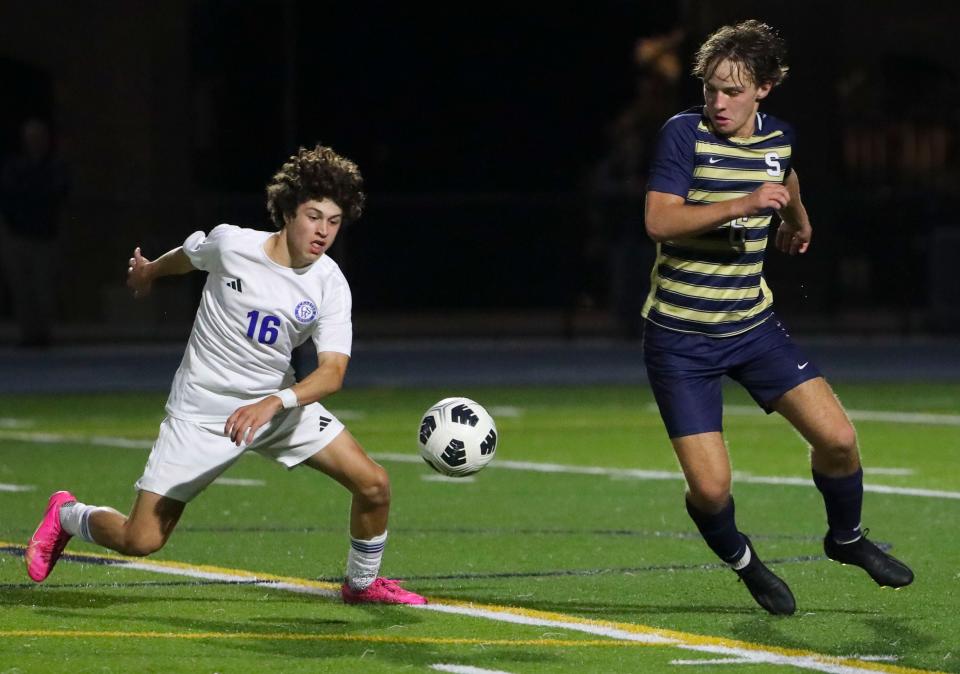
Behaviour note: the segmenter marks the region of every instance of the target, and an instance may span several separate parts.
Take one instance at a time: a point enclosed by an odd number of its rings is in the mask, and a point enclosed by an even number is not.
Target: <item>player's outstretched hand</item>
[[[781,184],[775,183],[765,183],[752,193],[744,197],[746,201],[747,211],[746,215],[758,215],[770,208],[779,211],[787,206],[790,201],[790,195],[786,187]]]
[[[227,420],[223,432],[239,447],[243,443],[248,445],[253,441],[256,431],[270,420],[282,407],[282,403],[277,396],[268,396],[262,400],[250,405],[239,407]]]
[[[147,268],[151,261],[143,257],[140,251],[140,246],[134,249],[133,255],[128,262],[127,279],[126,284],[132,291],[135,298],[139,299],[148,296],[152,288],[152,279]]]

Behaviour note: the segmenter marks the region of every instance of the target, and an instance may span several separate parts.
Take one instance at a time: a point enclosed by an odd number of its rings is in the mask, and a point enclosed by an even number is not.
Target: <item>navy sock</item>
[[[687,510],[710,549],[726,563],[733,563],[739,561],[746,549],[746,543],[743,537],[737,529],[734,515],[735,511],[734,500],[731,496],[726,506],[716,514],[707,514],[698,509],[686,498],[686,504]]]
[[[863,472],[861,467],[851,475],[836,478],[827,476],[812,470],[814,482],[824,499],[830,535],[839,543],[850,542],[860,537],[861,516],[863,497]]]

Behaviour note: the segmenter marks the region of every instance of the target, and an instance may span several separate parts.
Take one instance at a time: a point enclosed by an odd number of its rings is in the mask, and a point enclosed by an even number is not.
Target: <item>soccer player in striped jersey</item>
[[[156,278],[203,269],[208,275],[186,351],[173,383],[158,436],[137,486],[138,493],[129,517],[111,508],[82,504],[68,490],[54,493],[26,551],[28,575],[39,583],[48,576],[72,535],[127,555],[144,556],[161,549],[173,531],[187,504],[248,451],[254,451],[289,468],[304,465],[324,473],[351,491],[350,540],[342,597],[346,603],[424,604],[427,600],[378,575],[387,535],[390,487],[386,471],[371,459],[339,420],[318,402],[341,388],[352,349],[351,291],[338,265],[326,255],[344,221],[359,218],[364,201],[363,182],[356,165],[327,147],[302,149],[284,164],[267,187],[267,208],[277,231],[272,233],[222,224],[205,233],[196,231],[180,246],[152,261],[142,256],[138,247],[129,261],[127,284],[138,298],[148,295]],[[318,368],[296,383],[290,358],[292,350],[311,339],[318,353]],[[309,518],[310,503],[301,506]]]
[[[772,295],[761,273],[773,216],[780,218],[774,239],[776,249],[791,255],[807,252],[813,231],[801,199],[798,175],[793,166],[794,131],[788,124],[758,111],[760,104],[787,74],[785,43],[771,26],[752,20],[718,29],[699,47],[693,73],[702,80],[705,104],[673,116],[662,128],[648,183],[645,209],[646,229],[658,248],[645,307],[644,359],[656,401],[687,482],[686,508],[709,547],[739,575],[756,601],[772,614],[793,614],[796,602],[788,586],[762,563],[750,540],[737,529],[731,492],[731,467],[722,434],[721,378],[726,374],[741,384],[767,413],[780,412],[810,444],[813,480],[824,497],[828,526],[823,548],[830,559],[862,567],[881,586],[903,587],[914,580],[911,570],[868,540],[861,526],[862,472],[856,436],[848,417],[818,369],[793,342],[773,310]]]

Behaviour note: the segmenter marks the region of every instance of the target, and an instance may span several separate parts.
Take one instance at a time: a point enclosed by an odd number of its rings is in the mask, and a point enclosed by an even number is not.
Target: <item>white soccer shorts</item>
[[[224,432],[224,422],[211,423],[190,421],[169,417],[164,419],[142,475],[135,485],[136,489],[151,492],[183,502],[189,502],[225,471],[247,451],[254,451],[292,469],[325,447],[345,429],[344,425],[318,402],[306,406],[278,412],[269,423],[259,429],[250,445],[236,446]]]

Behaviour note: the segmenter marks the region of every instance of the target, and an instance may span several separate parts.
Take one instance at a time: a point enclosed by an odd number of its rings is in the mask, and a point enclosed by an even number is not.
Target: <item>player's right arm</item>
[[[734,199],[706,204],[688,204],[685,199],[692,187],[696,166],[697,125],[701,118],[699,113],[688,111],[669,119],[660,132],[648,179],[645,208],[645,225],[647,233],[656,243],[695,236],[714,230],[729,222],[748,216],[761,214],[767,209],[779,210],[789,203],[790,194],[782,184],[765,183],[752,193]]]
[[[341,389],[349,361],[349,355],[333,352],[318,352],[318,367],[299,382],[289,388],[296,397],[297,406],[304,406],[322,399]],[[225,423],[224,432],[237,447],[243,443],[251,444],[258,429],[271,420],[284,406],[280,395],[271,395],[253,404],[242,406],[235,410]]]
[[[687,204],[684,198],[675,194],[652,190],[647,192],[645,207],[645,225],[648,236],[656,242],[693,236],[714,230],[724,224],[747,216],[758,215],[770,208],[780,210],[790,202],[790,194],[782,184],[765,183],[752,193],[738,198],[709,204],[695,205]]]
[[[169,251],[157,259],[152,261],[142,256],[139,247],[135,248],[133,255],[128,262],[127,286],[132,290],[135,298],[143,298],[149,294],[156,279],[164,276],[185,274],[196,269],[196,268],[181,247]]]

